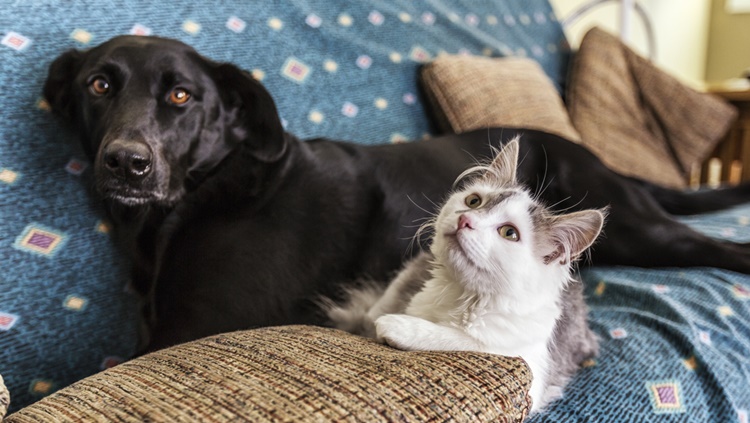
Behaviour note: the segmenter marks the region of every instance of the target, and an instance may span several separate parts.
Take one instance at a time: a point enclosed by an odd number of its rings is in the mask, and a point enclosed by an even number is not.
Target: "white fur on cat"
[[[551,386],[547,382],[550,365],[550,344],[562,312],[561,300],[564,289],[573,278],[573,261],[594,242],[602,227],[604,215],[595,209],[560,215],[551,214],[515,181],[519,146],[517,139],[506,144],[490,166],[472,169],[464,174],[480,171],[484,174],[450,196],[434,223],[434,235],[429,254],[420,255],[415,261],[430,260],[421,290],[412,297],[402,314],[382,314],[398,312],[397,301],[419,266],[409,264],[384,293],[365,313],[360,333],[371,334],[368,324],[374,321],[376,337],[392,346],[406,350],[451,350],[484,352],[524,358],[533,375],[530,395],[533,401],[532,412],[539,411],[547,402],[560,394],[561,387]],[[338,321],[335,315],[346,307],[333,307],[328,312],[334,322]]]

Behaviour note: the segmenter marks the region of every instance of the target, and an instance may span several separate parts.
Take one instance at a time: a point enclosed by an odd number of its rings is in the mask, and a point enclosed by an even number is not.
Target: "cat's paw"
[[[375,328],[377,339],[380,343],[385,343],[393,347],[405,350],[411,350],[415,349],[415,342],[418,338],[420,334],[420,327],[429,322],[419,318],[402,314],[388,314],[380,317],[375,321]]]

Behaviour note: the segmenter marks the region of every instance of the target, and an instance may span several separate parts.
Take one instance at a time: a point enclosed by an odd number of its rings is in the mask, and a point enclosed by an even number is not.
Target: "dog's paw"
[[[375,322],[375,329],[377,340],[382,343],[385,343],[393,347],[405,350],[414,350],[419,348],[417,347],[422,327],[429,322],[419,318],[402,314],[389,314],[379,317]]]

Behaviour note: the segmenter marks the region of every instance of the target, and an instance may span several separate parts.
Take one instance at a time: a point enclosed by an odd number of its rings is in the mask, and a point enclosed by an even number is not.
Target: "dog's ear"
[[[233,65],[225,63],[215,64],[214,71],[214,79],[224,102],[233,115],[232,121],[228,124],[235,137],[243,143],[257,159],[266,162],[272,162],[281,158],[287,149],[287,143],[282,125],[273,98],[263,85],[248,72],[244,71]]]
[[[72,87],[83,60],[83,53],[77,50],[69,50],[55,59],[49,67],[48,75],[43,88],[43,93],[44,97],[54,112],[60,115],[67,121],[72,121],[76,116],[77,100],[73,92]]]

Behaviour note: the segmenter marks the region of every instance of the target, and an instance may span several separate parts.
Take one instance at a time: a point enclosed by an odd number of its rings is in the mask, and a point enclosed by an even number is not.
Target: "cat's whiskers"
[[[545,163],[544,172],[541,180],[538,180],[534,195],[531,197],[538,202],[542,195],[551,185],[554,180],[554,177],[550,179],[549,183],[545,184],[547,176],[548,166],[549,161],[547,155],[546,150],[542,145],[542,150],[544,154],[545,158]],[[523,159],[518,164],[522,163]]]
[[[407,194],[407,199],[418,208],[422,211],[426,213],[428,215],[435,215],[435,212],[426,209],[421,206],[408,195]],[[426,199],[431,203],[437,207],[430,199],[425,196]]]
[[[413,253],[415,244],[421,246],[421,242],[420,241],[423,235],[430,236],[434,234],[434,227],[438,216],[437,212],[427,210],[421,206],[409,196],[407,195],[408,200],[417,207],[429,216],[417,219],[413,222],[425,221],[417,225],[412,225],[407,227],[413,227],[417,226],[418,228],[412,237],[406,252],[408,254]],[[436,210],[439,209],[439,205],[435,204],[430,198],[423,194],[424,198],[434,206]]]

